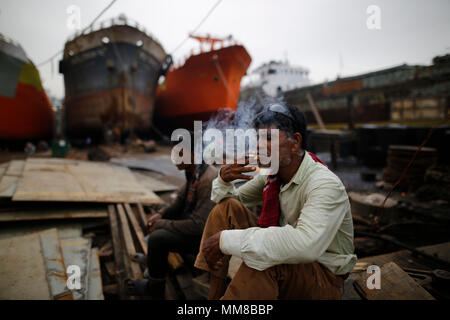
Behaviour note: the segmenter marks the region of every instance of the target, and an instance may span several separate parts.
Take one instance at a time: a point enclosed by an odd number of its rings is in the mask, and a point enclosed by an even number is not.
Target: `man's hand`
[[[155,225],[156,221],[160,220],[162,217],[163,216],[159,213],[155,213],[148,218],[147,223],[147,228],[149,233],[153,232],[155,229]]]
[[[242,173],[247,172],[252,172],[256,170],[256,167],[252,166],[247,167],[245,166],[249,164],[249,160],[247,157],[246,160],[244,164],[229,164],[222,167],[220,171],[220,177],[221,177],[223,181],[228,182],[235,181],[233,180],[240,179],[251,180],[253,177],[249,175],[245,175]]]
[[[218,270],[223,264],[223,259],[224,255],[220,249],[220,240],[221,230],[215,234],[204,241],[202,249],[203,254],[208,265],[212,270]]]

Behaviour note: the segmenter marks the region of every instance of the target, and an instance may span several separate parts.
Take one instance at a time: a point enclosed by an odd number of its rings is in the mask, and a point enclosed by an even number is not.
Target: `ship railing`
[[[155,42],[160,43],[158,39],[142,25],[136,20],[127,17],[123,15],[118,16],[120,17],[116,17],[97,22],[93,25],[81,30],[77,30],[74,34],[69,37],[68,41],[73,41],[78,37],[82,35],[86,35],[92,32],[97,31],[115,26],[129,26],[135,28],[146,35],[148,37],[155,41]]]
[[[228,39],[223,41],[220,45],[218,44],[217,43],[213,49],[214,50],[210,50],[208,45],[207,47],[206,45],[207,49],[205,49],[202,47],[195,48],[191,49],[190,53],[182,58],[178,60],[173,63],[170,69],[173,70],[177,69],[183,66],[185,63],[190,57],[198,55],[203,53],[207,53],[211,51],[223,49],[224,48],[236,45],[240,45],[240,43],[234,39]]]

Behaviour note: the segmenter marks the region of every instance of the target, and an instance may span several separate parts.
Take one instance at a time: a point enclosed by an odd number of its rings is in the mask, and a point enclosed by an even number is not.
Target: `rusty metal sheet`
[[[179,188],[176,186],[162,181],[154,178],[150,176],[137,172],[133,172],[134,175],[138,181],[140,183],[145,187],[150,190],[154,192],[163,192],[176,190]]]
[[[73,299],[72,292],[67,287],[67,278],[65,264],[63,258],[57,229],[53,228],[39,233],[42,252],[44,259],[47,275],[47,279],[53,299]]]
[[[91,251],[91,240],[81,237],[75,238],[63,239],[60,241],[66,268],[72,265],[76,265],[80,268],[81,284],[81,288],[72,290],[74,300],[87,300],[88,280],[88,273],[90,261]]]
[[[0,239],[5,239],[29,234],[43,231],[48,229],[57,228],[60,240],[61,239],[79,237],[81,237],[83,227],[91,225],[86,222],[76,222],[70,221],[61,220],[57,221],[36,221],[31,224],[25,221],[24,222],[4,223],[0,223]]]
[[[107,218],[107,212],[106,208],[84,208],[66,209],[60,208],[54,209],[50,208],[46,210],[45,209],[33,210],[29,210],[5,212],[0,212],[0,221],[21,221],[44,220],[67,219],[97,218]]]
[[[382,281],[381,288],[376,290],[370,289],[366,286],[367,278],[371,275],[364,272],[362,272],[356,281],[364,295],[366,299],[371,300],[435,300],[432,296],[412,278],[395,263],[392,261],[381,266],[381,277]]]
[[[4,164],[4,168],[0,168],[0,198],[11,198],[16,190],[17,184],[22,174],[24,168],[25,162],[24,160],[13,160]]]
[[[120,158],[112,158],[109,160],[113,163],[120,165],[125,166],[129,168],[139,169],[152,171],[163,175],[167,175],[176,177],[185,180],[185,175],[183,171],[178,170],[176,166],[172,162],[170,155],[152,155],[151,157],[139,158],[140,157]]]
[[[25,160],[12,160],[9,165],[8,168],[5,173],[6,175],[15,176],[21,176],[25,165]]]
[[[17,186],[18,180],[19,182],[19,177],[15,176],[11,176],[4,174],[0,179],[0,198],[10,198],[13,196]]]
[[[47,201],[102,202],[116,202],[133,203],[156,204],[162,203],[162,200],[155,194],[141,185],[132,174],[128,168],[103,163],[84,161],[79,161],[60,159],[47,159],[33,158],[27,160],[25,166],[23,173],[23,177],[19,180],[17,188],[12,201]]]
[[[104,300],[102,283],[101,274],[100,263],[98,255],[98,248],[92,248],[91,253],[89,270],[88,279],[88,283],[87,300]]]
[[[42,253],[39,234],[34,232],[33,234],[0,240],[0,301],[5,299],[12,300],[20,299],[29,300],[47,300],[52,298],[49,286],[47,280],[47,271]]]

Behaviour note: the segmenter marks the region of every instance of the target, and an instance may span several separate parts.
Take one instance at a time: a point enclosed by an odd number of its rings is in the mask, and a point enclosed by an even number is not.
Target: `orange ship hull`
[[[19,45],[11,40],[4,38],[0,33],[0,140],[17,140],[49,138],[52,134],[53,128],[53,110],[49,100],[42,86],[40,75],[34,64],[27,58],[25,53]]]
[[[236,110],[239,97],[241,79],[245,74],[251,62],[251,58],[245,48],[239,44],[192,56],[188,58],[183,66],[169,71],[166,76],[165,83],[158,87],[156,105],[156,126],[161,129],[180,127],[193,128],[193,120],[208,120],[217,110],[227,108]]]
[[[0,138],[5,139],[13,139],[15,140],[41,138],[48,138],[52,135],[53,119],[53,111],[47,96],[45,92],[37,90],[35,87],[27,84],[18,83],[16,91],[16,96],[12,99],[4,96],[0,96]]]

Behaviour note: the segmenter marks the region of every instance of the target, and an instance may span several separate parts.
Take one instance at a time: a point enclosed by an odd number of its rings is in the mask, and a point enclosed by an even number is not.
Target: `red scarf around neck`
[[[279,225],[280,208],[279,197],[280,189],[281,185],[280,180],[276,175],[272,175],[267,178],[263,191],[263,201],[262,210],[257,222],[258,226],[262,228]],[[307,152],[315,162],[318,162],[325,166],[327,165],[321,161],[317,156],[310,152]]]

